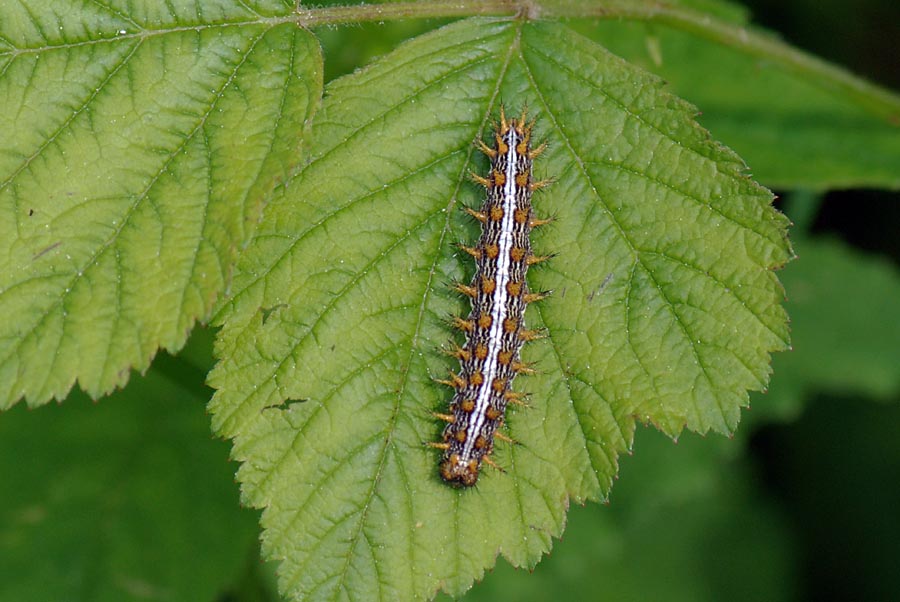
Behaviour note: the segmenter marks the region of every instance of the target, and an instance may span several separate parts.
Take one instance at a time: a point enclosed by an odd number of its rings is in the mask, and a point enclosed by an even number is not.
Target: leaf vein
[[[523,67],[537,94],[544,105],[547,117],[554,125],[582,175],[586,181],[590,183],[590,188],[598,203],[602,206],[610,221],[618,232],[621,240],[628,246],[635,261],[648,276],[653,284],[659,296],[671,313],[686,339],[693,355],[704,376],[713,391],[713,396],[723,418],[727,424],[721,400],[715,394],[716,388],[713,383],[706,367],[702,362],[697,349],[673,303],[665,294],[649,269],[642,260],[640,252],[610,207],[603,199],[588,172],[586,164],[575,149],[572,141],[561,126],[560,121],[551,108],[537,85],[532,71],[527,61],[523,61]],[[655,391],[659,394],[653,379],[647,371],[642,362],[638,359],[639,363],[650,381]],[[696,408],[697,400],[692,400]],[[633,352],[638,355],[631,344]],[[635,275],[633,269],[631,279]]]
[[[100,2],[100,0],[91,0],[91,3],[112,15],[113,15],[129,23],[139,29],[143,29],[139,24],[128,15],[106,3]]]
[[[319,220],[310,224],[306,229],[299,232],[297,236],[292,238],[285,236],[271,235],[267,233],[259,236],[276,236],[292,241],[285,249],[239,291],[232,296],[231,304],[236,305],[239,300],[259,283],[265,280],[268,275],[294,252],[299,244],[315,233],[332,219],[338,217],[358,204],[383,193],[394,186],[402,183],[421,173],[427,172],[440,163],[461,151],[455,150],[445,155],[439,156],[433,161],[415,170],[405,173],[401,176],[391,181],[385,182],[383,189],[372,190],[360,196],[350,199],[343,204],[323,214]]]
[[[412,235],[434,218],[439,216],[443,211],[437,211],[425,217],[418,225],[404,233],[400,236],[364,266],[360,268],[355,276],[351,277],[345,285],[333,295],[329,301],[321,310],[314,321],[306,327],[306,332],[294,341],[291,351],[281,360],[273,366],[272,370],[264,380],[275,378],[284,366],[288,357],[293,357],[297,349],[314,331],[316,326],[337,303],[350,290],[380,261]],[[246,396],[234,405],[229,412],[223,415],[222,422],[226,422],[238,412],[242,410],[249,400],[250,396]],[[286,251],[279,260],[287,256]],[[312,228],[300,237],[305,236]]]
[[[84,277],[109,249],[114,248],[114,244],[135,213],[139,205],[147,200],[150,192],[171,164],[202,127],[216,105],[216,101],[210,101],[208,110],[199,118],[194,128],[169,155],[157,172],[148,182],[143,191],[135,195],[134,200],[126,210],[118,226],[110,236],[69,280],[62,294],[50,305],[45,309],[37,323],[28,329],[28,333],[17,341],[0,360],[0,365],[5,364],[13,354],[17,352],[23,344],[36,334],[47,318],[61,306],[76,283]],[[250,43],[247,51],[242,59],[236,63],[229,77],[223,84],[222,91],[229,85],[238,71],[264,34],[262,34]],[[125,57],[106,80],[107,84],[113,74],[120,70],[136,52],[136,47],[129,55]],[[220,97],[221,90],[213,91],[216,98]],[[92,98],[98,93],[94,91]]]
[[[676,256],[666,251],[660,250],[641,249],[640,252],[644,255],[654,255],[682,266],[709,280],[719,286],[726,294],[734,299],[765,329],[779,340],[783,340],[783,336],[776,333],[772,326],[765,322],[762,316],[751,309],[743,298],[738,294],[738,290],[743,286],[739,283],[734,285],[727,283],[720,279],[713,273],[696,265],[681,257]]]
[[[368,502],[353,507],[352,511],[347,512],[344,516],[331,520],[331,525],[313,541],[313,545],[308,549],[305,559],[294,567],[293,574],[282,591],[292,591],[303,574],[304,567],[312,560],[317,560],[315,551],[327,542],[328,536],[340,526],[351,520],[353,516],[367,513],[368,507]],[[371,437],[361,440],[360,444],[347,450],[342,458],[342,462],[335,463],[333,467],[323,474],[317,489],[312,490],[311,494],[318,493],[327,482],[336,478],[340,470],[347,467],[352,459],[361,454],[373,444],[384,437],[383,431],[378,430]],[[296,510],[281,510],[293,514],[291,519],[283,530],[282,537],[290,535],[294,530],[294,526],[304,508],[305,504],[301,504]],[[351,545],[347,555],[347,563],[352,555],[352,550],[355,545],[356,535],[345,542]],[[374,487],[376,479],[374,479],[370,493]],[[360,528],[357,526],[357,537]],[[325,583],[319,583],[320,588]],[[358,522],[362,524],[362,517]],[[371,499],[368,495],[367,500]]]
[[[333,152],[351,145],[351,141],[359,135],[369,126],[400,110],[406,105],[426,91],[440,84],[454,76],[462,74],[468,69],[490,61],[491,57],[487,56],[481,56],[476,59],[461,64],[457,67],[444,73],[439,77],[426,83],[392,105],[387,109],[376,114],[371,118],[348,131],[341,140],[331,140],[332,145],[321,153],[311,158],[304,171],[308,171],[313,165],[330,156]],[[318,122],[317,126],[321,128],[324,124]]]
[[[743,229],[752,232],[764,240],[771,242],[773,241],[763,232],[754,228],[751,224],[745,223],[733,216],[726,214],[710,202],[690,192],[636,167],[631,167],[619,162],[601,161],[584,162],[585,166],[600,165],[612,168],[622,172],[630,174],[654,183],[696,203],[710,212]]]
[[[98,85],[94,86],[91,92],[84,100],[66,119],[62,121],[56,129],[48,135],[42,143],[38,145],[34,152],[23,161],[20,166],[13,170],[7,178],[0,183],[0,192],[12,183],[20,173],[24,170],[44,151],[71,125],[73,121],[84,113],[88,107],[106,88],[110,81],[127,65],[142,45],[138,42],[127,55],[123,56],[119,63],[113,67]],[[33,68],[28,77],[34,77],[36,64],[33,64]]]

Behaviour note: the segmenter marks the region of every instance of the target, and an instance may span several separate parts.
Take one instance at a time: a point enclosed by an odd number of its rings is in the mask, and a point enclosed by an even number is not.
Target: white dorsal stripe
[[[505,181],[502,190],[502,202],[503,214],[498,245],[499,249],[495,278],[495,288],[492,298],[490,313],[492,320],[487,343],[488,354],[485,360],[483,373],[484,379],[478,390],[469,431],[473,435],[479,433],[487,420],[486,413],[491,402],[493,382],[498,373],[499,365],[499,353],[502,346],[504,323],[507,317],[508,292],[507,285],[510,281],[511,251],[514,243],[513,233],[517,196],[516,169],[517,165],[517,147],[520,140],[515,127],[510,127],[503,139],[507,145]],[[469,436],[463,448],[463,457],[473,456],[476,436]]]

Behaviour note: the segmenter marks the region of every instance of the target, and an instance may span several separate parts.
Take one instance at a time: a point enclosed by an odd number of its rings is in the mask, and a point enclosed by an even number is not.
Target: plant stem
[[[555,0],[430,0],[419,2],[405,2],[386,4],[368,4],[310,9],[298,8],[299,24],[308,27],[326,25],[419,18],[441,18],[480,15],[512,16],[517,15],[530,19],[565,17],[633,20],[658,23],[734,49],[745,54],[765,60],[819,87],[846,97],[871,113],[895,126],[900,126],[900,96],[825,61],[791,46],[773,35],[757,29],[722,21],[707,14],[659,1],[645,0],[597,0],[593,1]]]
[[[370,21],[381,21],[417,18],[437,18],[460,17],[480,15],[514,15],[520,12],[519,7],[522,3],[515,0],[428,0],[420,2],[413,1],[384,4],[364,4],[306,9],[301,6],[298,11],[302,25],[309,27]]]

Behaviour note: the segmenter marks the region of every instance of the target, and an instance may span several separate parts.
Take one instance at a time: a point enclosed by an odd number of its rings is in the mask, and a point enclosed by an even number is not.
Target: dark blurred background
[[[751,434],[749,459],[760,468],[762,490],[784,511],[796,547],[795,576],[800,598],[812,600],[900,600],[900,409],[897,394],[881,400],[848,393],[815,392],[805,400],[803,412],[793,422],[763,426]],[[851,2],[828,0],[754,0],[746,2],[758,23],[782,33],[790,42],[897,91],[900,87],[900,55],[895,46],[900,37],[900,3],[893,0],[858,0]],[[868,190],[843,190],[826,193],[810,228],[815,236],[836,236],[858,249],[887,258],[896,269],[900,264],[900,194],[896,191]],[[893,299],[894,312],[874,319],[894,320],[900,319],[900,299]]]

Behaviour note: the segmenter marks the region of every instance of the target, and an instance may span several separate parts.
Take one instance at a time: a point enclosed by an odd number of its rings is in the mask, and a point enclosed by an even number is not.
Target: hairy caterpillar
[[[466,333],[466,343],[451,352],[461,363],[460,371],[447,381],[440,381],[456,389],[448,413],[435,415],[448,423],[443,432],[443,442],[431,444],[444,451],[440,466],[440,476],[454,486],[471,486],[477,483],[481,462],[497,467],[490,458],[495,438],[510,440],[497,430],[503,425],[505,409],[509,403],[523,404],[522,394],[512,391],[511,384],[516,374],[533,372],[518,356],[523,344],[540,336],[539,331],[525,329],[524,316],[526,305],[546,297],[549,293],[529,291],[525,280],[528,267],[549,258],[533,254],[529,237],[532,229],[550,221],[533,217],[532,196],[534,191],[547,185],[550,180],[532,181],[532,162],[546,148],[544,143],[532,149],[531,140],[534,121],[528,122],[524,110],[519,118],[507,119],[501,106],[499,124],[494,125],[494,148],[478,141],[479,148],[490,158],[491,168],[487,178],[473,175],[473,179],[486,189],[486,198],[480,210],[466,209],[481,225],[482,232],[477,245],[460,247],[476,259],[477,270],[471,284],[455,284],[456,290],[471,298],[472,311],[466,319],[456,318],[453,325]]]

